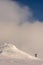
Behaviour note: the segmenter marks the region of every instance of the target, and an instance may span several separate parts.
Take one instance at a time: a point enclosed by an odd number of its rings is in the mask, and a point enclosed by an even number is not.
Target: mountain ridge
[[[38,58],[34,58],[36,57],[32,56],[29,54],[17,48],[14,44],[10,43],[3,43],[5,44],[0,47],[0,48],[2,52],[1,55],[13,58],[23,59],[28,58],[29,59],[30,58],[32,60],[41,60]]]

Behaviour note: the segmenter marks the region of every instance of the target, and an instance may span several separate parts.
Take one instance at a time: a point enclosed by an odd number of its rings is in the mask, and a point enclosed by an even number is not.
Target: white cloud
[[[7,40],[11,41],[15,40],[15,42],[16,40],[15,45],[24,50],[28,52],[33,53],[37,52],[39,55],[40,56],[42,56],[43,54],[42,50],[43,48],[43,23],[41,23],[38,21],[34,21],[34,23],[30,23],[28,20],[29,17],[29,20],[32,16],[32,12],[31,14],[30,8],[26,7],[28,6],[23,7],[25,6],[21,7],[20,6],[19,4],[15,2],[5,1],[0,1],[0,41],[6,41]],[[21,25],[22,24],[24,25]],[[20,25],[20,26],[19,27],[19,25]]]
[[[19,34],[20,28],[19,25],[22,25],[23,23],[27,21],[28,18],[28,15],[30,18],[31,14],[29,10],[28,7],[22,7],[22,8],[19,5],[18,3],[15,2],[10,2],[10,1],[0,1],[0,29],[1,31],[0,31],[1,38],[0,39],[4,39],[4,38],[7,39],[7,38],[10,39],[11,38],[12,39],[12,37],[16,37],[15,35],[18,35]],[[18,31],[18,32],[17,32]],[[17,37],[18,37],[18,36]]]

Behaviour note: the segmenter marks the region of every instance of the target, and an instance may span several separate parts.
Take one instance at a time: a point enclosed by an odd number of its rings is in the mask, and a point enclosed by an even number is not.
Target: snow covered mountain
[[[0,64],[3,65],[3,64],[10,65],[39,65],[43,64],[43,60],[38,58],[36,58],[33,56],[32,56],[29,54],[20,50],[17,48],[16,47],[14,44],[8,43],[3,43],[5,44],[1,46],[0,49]]]
[[[9,57],[22,59],[28,58],[32,59],[39,60],[39,59],[32,56],[22,51],[17,48],[16,47],[16,46],[10,43],[4,43],[4,44],[1,48],[0,46],[0,51],[1,55],[3,55]]]

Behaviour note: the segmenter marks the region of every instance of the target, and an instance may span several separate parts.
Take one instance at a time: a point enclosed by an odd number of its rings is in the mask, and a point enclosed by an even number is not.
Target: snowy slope
[[[30,55],[31,54],[27,54],[27,53],[22,51],[17,48],[16,47],[16,46],[10,43],[3,43],[5,44],[1,46],[0,49],[1,53],[0,51],[0,64],[3,65],[3,64],[8,65],[39,65],[43,64],[43,60],[38,58],[36,58]]]
[[[16,47],[16,46],[10,43],[3,43],[5,44],[1,47],[2,53],[2,55],[9,56],[7,57],[19,58],[28,58],[32,59],[39,60],[39,59],[32,56],[22,51],[17,48]]]

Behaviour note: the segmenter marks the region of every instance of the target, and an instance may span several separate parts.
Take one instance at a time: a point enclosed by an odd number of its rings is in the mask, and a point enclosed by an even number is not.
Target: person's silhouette
[[[35,57],[37,57],[37,53],[36,52]]]

